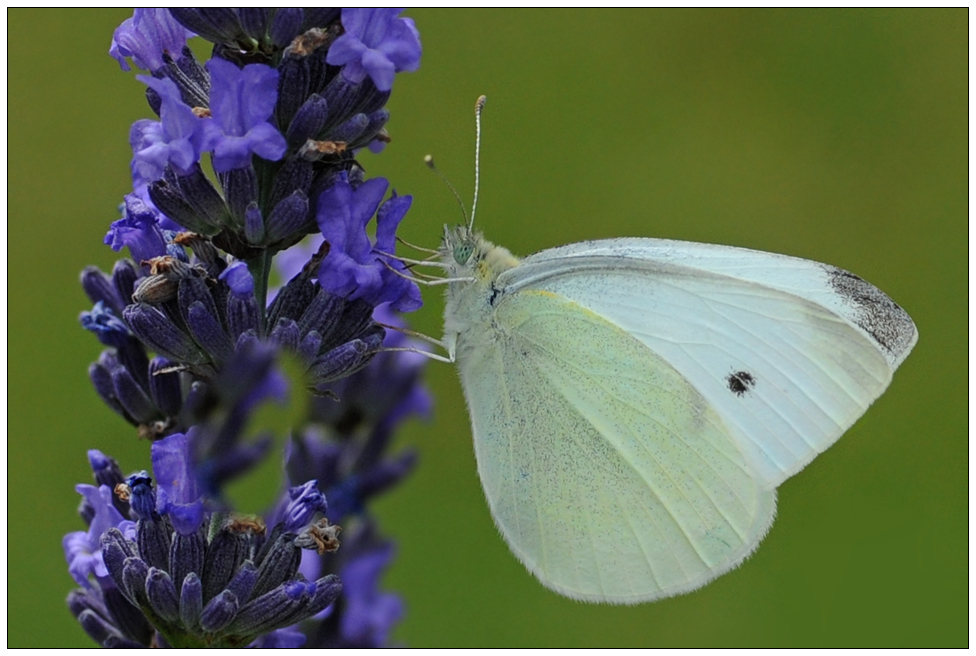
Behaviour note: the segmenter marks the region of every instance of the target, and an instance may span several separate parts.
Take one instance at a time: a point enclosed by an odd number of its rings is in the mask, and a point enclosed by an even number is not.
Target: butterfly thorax
[[[502,291],[494,284],[501,273],[518,265],[520,261],[506,249],[495,245],[484,239],[480,232],[475,232],[464,226],[446,227],[440,250],[440,258],[446,269],[448,278],[457,280],[447,285],[445,312],[445,342],[453,358],[459,345],[463,346],[464,335],[472,330],[480,333],[489,328],[494,301]]]

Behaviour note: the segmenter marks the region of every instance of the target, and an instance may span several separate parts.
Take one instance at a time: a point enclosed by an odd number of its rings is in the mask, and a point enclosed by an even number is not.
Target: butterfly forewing
[[[748,250],[671,241],[627,239],[579,244],[540,253],[500,276],[499,283],[509,290],[544,290],[581,305],[632,335],[675,368],[727,424],[761,476],[774,487],[792,475],[837,440],[887,387],[896,366],[903,360],[918,336],[908,315],[876,288],[841,270],[805,260]]]

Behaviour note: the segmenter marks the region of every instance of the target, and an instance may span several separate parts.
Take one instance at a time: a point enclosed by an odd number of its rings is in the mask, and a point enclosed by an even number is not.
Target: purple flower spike
[[[151,458],[157,483],[157,509],[160,514],[168,515],[176,531],[183,535],[190,535],[198,529],[204,519],[204,510],[190,453],[190,447],[196,427],[192,427],[186,434],[176,433],[153,443],[151,449]]]
[[[109,54],[118,61],[123,71],[130,71],[126,58],[130,56],[137,68],[154,72],[164,66],[163,54],[168,53],[175,59],[179,57],[188,38],[196,36],[174,19],[167,8],[136,8],[133,17],[125,21],[115,30]]]
[[[192,108],[184,103],[177,85],[169,79],[158,79],[146,76],[136,76],[139,80],[145,83],[159,95],[161,101],[159,122],[146,119],[135,122],[130,131],[130,144],[133,151],[132,170],[135,183],[156,181],[163,177],[167,164],[171,165],[177,174],[184,175],[200,160],[207,122],[194,114]]]
[[[412,19],[397,17],[403,9],[373,8],[342,8],[341,20],[345,33],[330,47],[327,57],[327,63],[343,67],[343,76],[352,83],[360,83],[368,74],[379,91],[391,90],[395,73],[403,71],[415,71],[419,67],[421,48],[418,32]]]
[[[104,241],[125,254],[109,274],[87,266],[80,281],[94,308],[81,314],[81,323],[105,345],[87,371],[98,397],[150,443],[152,467],[126,477],[116,462],[95,449],[88,454],[95,485],[79,485],[81,529],[64,537],[64,551],[75,585],[67,600],[70,611],[90,637],[103,647],[383,647],[405,610],[400,599],[377,586],[393,555],[370,515],[370,501],[414,469],[415,452],[389,453],[397,424],[430,404],[419,382],[421,356],[383,351],[413,344],[401,333],[386,334],[386,324],[421,305],[420,289],[395,253],[397,228],[411,206],[411,196],[399,196],[386,179],[367,180],[355,154],[390,142],[388,101],[397,72],[417,70],[422,48],[415,24],[397,9],[205,8],[140,8],[115,31],[110,53],[125,71],[134,69],[151,112],[128,130],[132,188]],[[255,431],[252,418],[266,402],[291,398],[309,410],[296,415],[283,492],[262,516],[236,512],[227,485],[275,455],[277,430]],[[213,41],[207,60],[197,60],[186,43],[190,35]],[[285,285],[269,296],[271,266],[280,268]],[[339,548],[339,518],[348,529]],[[351,588],[345,593],[338,574],[347,575]]]
[[[389,302],[394,310],[404,312],[413,311],[422,305],[419,288],[413,283],[390,270],[388,264],[401,272],[404,268],[402,263],[380,255],[377,251],[392,253],[395,248],[395,230],[411,205],[412,197],[395,195],[380,206],[380,202],[389,184],[384,178],[377,178],[367,181],[354,190],[343,172],[337,179],[334,185],[321,194],[319,201],[317,219],[320,230],[331,248],[319,271],[319,283],[326,290],[351,300],[362,299],[374,306]],[[374,248],[366,232],[366,225],[375,212],[377,214],[376,243]]]
[[[265,159],[275,161],[281,159],[287,148],[286,140],[268,120],[273,111],[277,97],[278,74],[276,70],[262,64],[250,64],[241,69],[227,61],[215,58],[205,64],[211,75],[211,107],[212,118],[208,126],[207,149],[213,150],[213,168],[221,173],[246,167],[251,163],[251,155],[255,154]]]
[[[160,215],[151,207],[134,194],[130,194],[125,197],[125,208],[123,218],[113,222],[104,239],[104,243],[110,245],[114,251],[121,251],[123,247],[128,247],[133,258],[137,263],[166,254],[166,242],[159,224]]]

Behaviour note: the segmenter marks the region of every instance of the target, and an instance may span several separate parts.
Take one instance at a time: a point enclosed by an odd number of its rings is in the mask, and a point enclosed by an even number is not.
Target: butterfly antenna
[[[481,95],[477,100],[475,109],[476,119],[476,142],[475,165],[475,177],[474,196],[471,215],[468,226],[469,232],[473,227],[478,197],[480,173],[480,151],[481,129],[481,115],[487,100],[486,95]]]
[[[459,195],[447,177],[439,170],[434,162],[432,155],[427,154],[424,159],[425,164],[440,177],[440,178],[449,188],[457,202],[460,208],[465,221],[467,221],[467,213]]]

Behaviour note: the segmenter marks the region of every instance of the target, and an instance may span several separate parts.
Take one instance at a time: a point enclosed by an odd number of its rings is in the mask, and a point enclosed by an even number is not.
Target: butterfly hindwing
[[[617,603],[639,603],[695,589],[735,566],[755,548],[773,518],[775,493],[752,469],[721,418],[677,370],[620,327],[558,294],[528,289],[504,296],[498,303],[491,324],[465,336],[467,357],[458,364],[473,424],[480,476],[496,523],[518,558],[550,588],[576,599]]]

